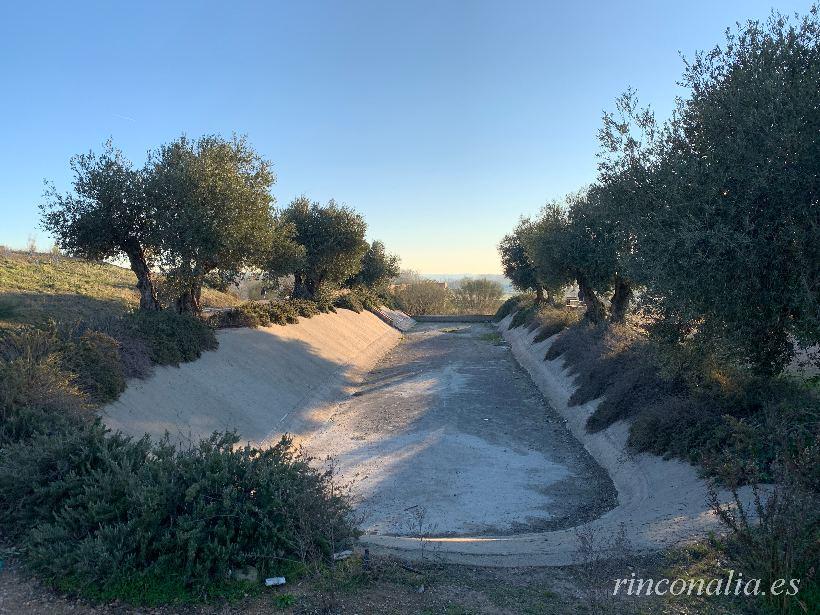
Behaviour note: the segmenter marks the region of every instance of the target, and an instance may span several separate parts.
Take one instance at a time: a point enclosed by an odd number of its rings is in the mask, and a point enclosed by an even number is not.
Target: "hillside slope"
[[[41,324],[50,319],[63,322],[98,319],[118,315],[139,305],[139,297],[135,287],[136,279],[131,270],[119,266],[48,254],[32,254],[21,252],[7,252],[0,255],[0,327],[24,324]],[[232,295],[205,288],[203,292],[203,304],[212,307],[224,307],[236,305],[241,301]]]

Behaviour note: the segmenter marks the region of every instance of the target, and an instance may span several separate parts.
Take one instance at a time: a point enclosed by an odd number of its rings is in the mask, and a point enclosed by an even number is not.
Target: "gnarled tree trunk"
[[[155,287],[154,286],[151,272],[146,260],[144,252],[141,247],[134,247],[126,251],[130,262],[130,266],[137,278],[137,288],[140,294],[140,301],[139,308],[142,310],[159,310],[160,307]]]
[[[616,323],[620,323],[624,322],[633,294],[631,286],[627,281],[617,276],[614,291],[611,301],[610,322]]]
[[[589,285],[584,276],[580,275],[577,278],[579,290],[586,307],[585,318],[592,323],[598,324],[604,321],[605,317],[605,308],[593,289]]]
[[[187,313],[192,314],[199,314],[201,310],[201,283],[197,284],[195,283],[180,296],[176,301],[176,310],[181,314]]]

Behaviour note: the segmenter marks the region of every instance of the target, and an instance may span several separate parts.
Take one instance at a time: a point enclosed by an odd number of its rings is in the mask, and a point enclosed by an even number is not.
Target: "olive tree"
[[[396,290],[395,295],[397,302],[402,310],[407,313],[413,315],[446,314],[452,312],[452,294],[445,283],[427,279],[421,279],[403,284]]]
[[[268,256],[277,229],[272,210],[273,201],[270,191],[274,178],[269,162],[259,156],[244,137],[225,138],[211,135],[193,141],[184,136],[159,148],[150,156],[148,172],[148,194],[153,203],[160,248],[159,264],[176,298],[176,309],[181,312],[198,312],[201,307],[201,289],[204,278],[211,271],[218,270],[230,279],[236,278],[244,268],[261,262]]]
[[[349,208],[338,204],[332,200],[325,205],[310,201],[306,196],[297,198],[281,212],[281,220],[294,228],[294,240],[304,248],[304,257],[294,270],[294,296],[316,299],[322,290],[336,288],[361,270],[363,257],[369,248],[365,240],[366,224],[361,215]]]
[[[476,279],[465,277],[459,283],[458,287],[453,290],[453,299],[458,312],[465,313],[490,314],[495,313],[500,304],[503,293],[503,287],[499,282],[482,278]]]
[[[374,239],[361,259],[361,269],[346,282],[349,287],[362,285],[381,293],[385,292],[388,283],[400,275],[400,258],[396,255],[387,253],[383,242]]]
[[[151,267],[151,258],[156,252],[156,232],[154,211],[151,201],[146,198],[143,172],[134,169],[119,150],[108,141],[99,155],[91,152],[73,157],[70,163],[74,175],[72,192],[60,195],[53,186],[49,188],[41,205],[43,227],[52,234],[59,249],[67,254],[94,260],[126,257],[136,277],[141,309],[154,310],[159,308]]]
[[[765,375],[779,373],[794,354],[794,339],[811,345],[820,341],[820,115],[820,22],[816,8],[798,23],[775,14],[765,23],[751,22],[728,34],[725,45],[697,55],[687,65],[682,82],[690,94],[682,100],[667,130],[662,160],[653,171],[657,187],[648,231],[641,239],[647,273],[647,296],[667,326],[680,340],[704,349],[715,349]]]
[[[584,207],[586,193],[577,193],[567,197],[564,204],[553,202],[547,204],[534,224],[533,233],[528,237],[527,248],[540,271],[545,286],[558,289],[576,282],[579,288],[579,295],[585,303],[586,309],[585,318],[594,323],[602,322],[605,317],[605,307],[594,289],[601,284],[595,270],[590,267],[584,251],[589,238],[578,212]],[[574,218],[570,212],[575,212]]]
[[[528,218],[522,218],[512,232],[504,236],[498,246],[503,271],[505,275],[512,283],[515,288],[523,292],[531,291],[536,293],[536,299],[539,303],[544,300],[545,286],[535,262],[527,248],[528,237],[533,231],[533,222]]]

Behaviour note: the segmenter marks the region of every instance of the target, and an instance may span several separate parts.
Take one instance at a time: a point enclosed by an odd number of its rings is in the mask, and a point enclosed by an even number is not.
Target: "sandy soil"
[[[502,534],[569,527],[597,517],[615,504],[615,490],[605,473],[580,446],[512,357],[509,346],[501,341],[492,324],[419,324],[371,372],[351,398],[341,404],[324,429],[302,444],[314,454],[332,457],[341,481],[350,481],[364,517],[363,530],[372,534],[448,536]]]

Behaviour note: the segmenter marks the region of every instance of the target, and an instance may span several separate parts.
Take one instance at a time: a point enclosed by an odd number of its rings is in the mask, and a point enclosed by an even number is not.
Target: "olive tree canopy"
[[[310,201],[307,197],[303,196],[296,199],[280,213],[282,222],[294,228],[294,241],[304,247],[304,257],[294,272],[294,296],[316,298],[322,289],[337,287],[360,271],[362,264],[362,258],[369,247],[365,240],[366,224],[362,216],[356,212],[331,200],[325,205]]]
[[[154,204],[157,232],[161,248],[159,264],[177,298],[178,311],[199,311],[202,281],[209,272],[218,269],[224,276],[235,277],[246,267],[257,265],[269,255],[276,227],[272,209],[273,201],[270,191],[274,178],[269,162],[259,156],[244,137],[225,138],[212,135],[193,140],[184,136],[159,148],[149,159],[148,194]]]
[[[119,150],[108,140],[100,154],[88,153],[73,157],[70,164],[74,175],[73,192],[63,195],[59,194],[53,186],[46,192],[45,201],[41,206],[43,227],[53,235],[59,248],[68,254],[93,260],[126,257],[137,278],[137,285],[140,295],[140,309],[158,309],[159,305],[151,271],[151,257],[156,254],[156,225],[152,203],[146,198],[143,172],[134,169]]]

